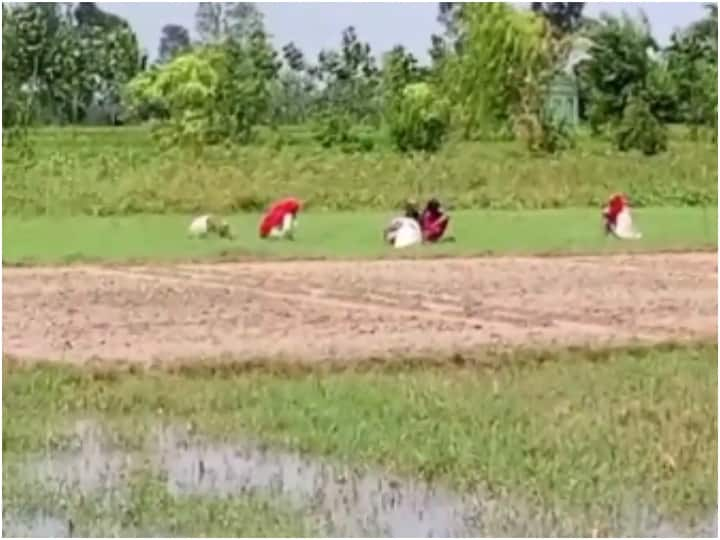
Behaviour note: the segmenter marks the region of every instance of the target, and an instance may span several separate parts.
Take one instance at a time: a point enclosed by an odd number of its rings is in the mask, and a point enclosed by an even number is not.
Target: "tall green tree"
[[[595,129],[606,123],[616,123],[623,117],[623,113],[631,96],[646,92],[650,74],[653,69],[653,52],[658,52],[658,47],[652,36],[649,22],[643,13],[639,19],[632,18],[625,13],[618,17],[604,13],[588,32],[588,36],[592,44],[589,51],[590,59],[577,69],[583,85],[589,93],[588,116],[591,124]]]
[[[550,46],[547,40],[547,26],[542,18],[529,11],[521,11],[507,4],[484,3],[480,4],[465,4],[460,12],[458,23],[463,42],[461,49],[451,54],[442,66],[442,87],[454,105],[456,115],[465,137],[473,137],[486,127],[494,128],[509,120],[515,107],[520,103],[522,96],[539,83],[539,79],[552,62]]]
[[[666,52],[669,74],[676,88],[680,119],[694,126],[717,126],[717,26],[717,5],[707,5],[705,17],[672,35],[670,44]]]
[[[119,27],[129,28],[129,24],[125,20],[118,16],[104,11],[98,7],[96,3],[86,2],[80,2],[75,8],[73,13],[75,21],[79,27],[93,27],[100,28],[104,30],[113,30]]]
[[[353,27],[348,27],[342,33],[340,50],[320,51],[317,65],[310,68],[310,72],[317,78],[319,85],[323,88],[321,98],[323,107],[330,114],[339,114],[346,115],[356,121],[366,121],[375,122],[379,121],[381,112],[381,98],[379,90],[381,82],[381,72],[377,65],[369,44],[360,40]]]
[[[197,8],[195,18],[197,33],[202,43],[217,43],[229,38],[239,41],[247,39],[257,31],[264,31],[264,24],[262,14],[254,3],[234,2],[200,2]]]
[[[140,67],[137,39],[128,25],[114,16],[103,17],[104,13],[95,7],[85,7],[79,20],[75,20],[75,14],[64,5],[33,3],[10,6],[4,14],[4,32],[8,34],[3,51],[3,71],[33,103],[35,119],[65,122],[76,122],[82,120],[89,105],[98,100],[112,101],[118,96],[120,87],[136,73]],[[93,17],[84,16],[93,12]]]
[[[162,63],[166,63],[182,52],[189,50],[191,45],[189,32],[184,26],[175,24],[166,24],[161,31],[161,36],[158,49],[158,61]]]
[[[531,7],[532,11],[543,16],[548,22],[555,33],[561,35],[577,32],[580,28],[583,21],[582,15],[584,7],[584,2],[532,2]]]
[[[317,104],[318,94],[316,79],[310,72],[312,67],[308,64],[304,54],[292,41],[282,47],[283,65],[280,69],[276,83],[273,85],[271,103],[271,115],[273,124],[296,124],[308,121],[313,114]]]

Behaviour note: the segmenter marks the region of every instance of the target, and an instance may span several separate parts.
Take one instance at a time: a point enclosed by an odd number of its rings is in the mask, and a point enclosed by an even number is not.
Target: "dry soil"
[[[333,262],[278,262],[109,267],[77,266],[62,268],[3,268],[3,354],[27,359],[161,361],[230,355],[236,359],[277,358],[310,360],[416,356],[428,354],[466,353],[488,346],[605,345],[717,337],[717,256],[712,253],[621,255],[609,257],[499,258]]]

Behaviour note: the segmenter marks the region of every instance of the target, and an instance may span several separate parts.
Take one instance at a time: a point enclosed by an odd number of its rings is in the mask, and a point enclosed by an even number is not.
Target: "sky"
[[[416,3],[363,3],[347,2],[325,3],[258,3],[265,16],[265,24],[277,49],[292,40],[303,52],[309,60],[315,60],[320,50],[339,47],[342,30],[351,25],[355,27],[360,40],[369,42],[375,55],[383,54],[397,44],[402,44],[423,62],[427,61],[431,33],[439,33],[440,27],[436,20],[438,2]],[[192,2],[157,3],[153,2],[131,3],[100,2],[101,7],[126,19],[135,30],[143,48],[149,53],[151,60],[156,59],[162,26],[170,23],[184,25],[194,37],[194,14],[198,3]],[[604,11],[615,14],[625,11],[635,16],[641,7],[648,17],[654,36],[662,45],[667,43],[674,29],[681,28],[703,16],[704,10],[701,2],[645,2],[641,3],[599,2],[585,4],[585,14],[595,16]]]

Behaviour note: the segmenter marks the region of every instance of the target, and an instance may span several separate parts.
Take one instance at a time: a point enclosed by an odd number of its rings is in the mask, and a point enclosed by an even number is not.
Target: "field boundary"
[[[611,362],[618,356],[646,357],[659,353],[692,352],[713,348],[718,351],[717,339],[709,338],[691,340],[669,340],[659,343],[636,342],[623,344],[553,345],[487,345],[469,353],[439,353],[425,356],[409,355],[390,359],[372,356],[347,362],[339,359],[331,359],[321,362],[301,357],[291,359],[283,356],[249,358],[230,355],[207,356],[200,358],[180,358],[139,362],[130,359],[108,362],[102,359],[93,359],[78,361],[67,357],[55,360],[21,357],[10,354],[3,354],[3,374],[19,370],[39,368],[56,369],[67,369],[90,374],[94,377],[112,377],[122,374],[152,374],[213,376],[252,373],[261,373],[296,376],[376,372],[389,374],[429,370],[468,370],[488,373],[566,361],[597,363]]]
[[[222,252],[199,257],[195,256],[159,257],[160,258],[133,257],[118,259],[106,259],[91,257],[70,257],[66,260],[50,261],[36,261],[29,259],[14,261],[2,260],[2,267],[7,268],[58,269],[90,266],[108,268],[119,268],[137,266],[173,267],[188,264],[205,264],[209,265],[231,263],[268,264],[287,262],[351,262],[448,260],[458,261],[482,259],[525,258],[553,258],[560,259],[581,257],[594,258],[613,256],[669,255],[677,254],[690,255],[697,254],[718,253],[718,244],[712,246],[685,248],[638,248],[622,247],[605,251],[591,250],[556,250],[534,252],[525,250],[499,251],[487,251],[451,254],[445,253],[390,252],[375,256],[342,256],[296,255],[265,253],[244,253]]]

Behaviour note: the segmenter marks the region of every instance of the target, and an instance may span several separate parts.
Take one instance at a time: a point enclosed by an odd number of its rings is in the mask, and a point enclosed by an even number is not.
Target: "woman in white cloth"
[[[416,206],[411,202],[407,202],[405,216],[394,218],[384,232],[384,240],[395,248],[404,248],[421,244],[423,239],[422,232],[420,225],[420,215]]]
[[[642,234],[635,228],[627,196],[621,193],[612,195],[602,213],[604,224],[606,234],[611,234],[617,238],[627,240],[638,239],[642,238]]]

